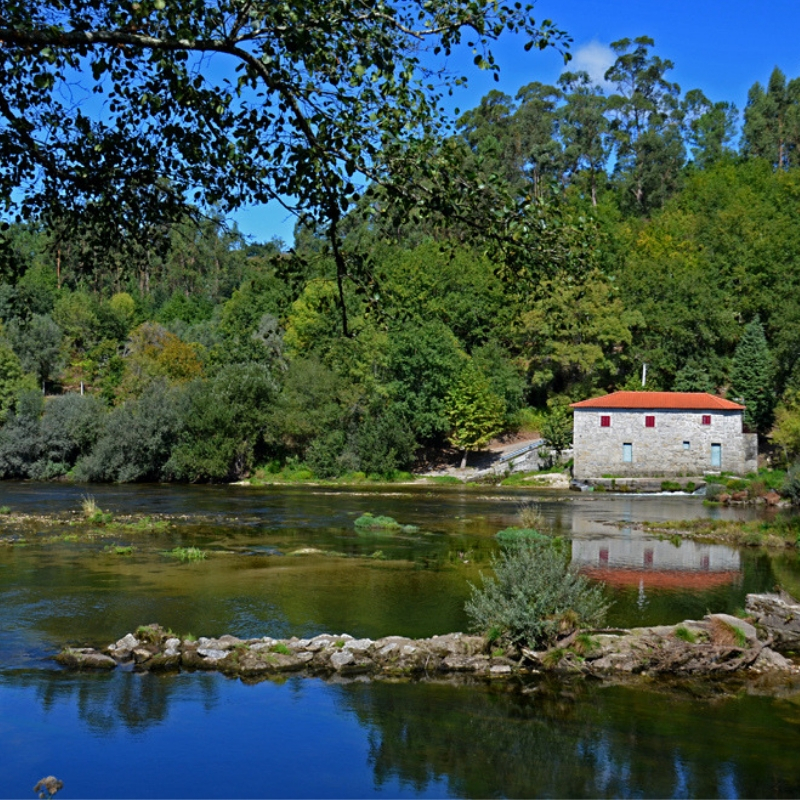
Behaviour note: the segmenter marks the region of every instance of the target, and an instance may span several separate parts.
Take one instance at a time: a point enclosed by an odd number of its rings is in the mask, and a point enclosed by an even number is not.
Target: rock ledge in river
[[[390,635],[376,640],[323,633],[308,639],[240,638],[228,635],[184,641],[155,624],[141,627],[101,651],[90,648],[66,648],[55,660],[71,669],[111,669],[118,664],[131,664],[138,671],[174,669],[213,670],[249,678],[298,671],[313,675],[342,676],[368,675],[390,677],[466,674],[490,679],[548,670],[589,674],[708,675],[746,671],[800,673],[800,668],[778,652],[792,650],[800,646],[800,606],[789,599],[770,595],[748,595],[747,600],[753,623],[725,614],[709,614],[702,620],[688,620],[676,625],[573,633],[546,652],[492,650],[484,637],[454,633],[421,639]]]

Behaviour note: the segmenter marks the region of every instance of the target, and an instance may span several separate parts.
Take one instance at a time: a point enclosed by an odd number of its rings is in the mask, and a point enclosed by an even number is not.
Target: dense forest
[[[0,477],[41,479],[226,481],[251,475],[255,469],[321,478],[358,473],[387,477],[421,463],[428,452],[447,447],[475,450],[496,434],[528,425],[541,429],[560,447],[569,431],[569,402],[618,389],[640,389],[646,363],[646,389],[717,392],[746,401],[748,425],[776,443],[778,456],[791,462],[800,452],[800,78],[788,79],[777,67],[765,84],[754,82],[743,110],[670,82],[671,61],[656,54],[652,39],[615,42],[616,61],[606,74],[607,89],[593,85],[586,73],[564,72],[555,87],[532,82],[512,96],[495,90],[459,118],[448,136],[432,144],[426,162],[404,163],[428,198],[413,206],[376,181],[337,222],[337,239],[308,215],[297,225],[294,245],[248,242],[219,216],[192,214],[151,228],[148,235],[109,237],[51,213],[6,225],[0,253]]]

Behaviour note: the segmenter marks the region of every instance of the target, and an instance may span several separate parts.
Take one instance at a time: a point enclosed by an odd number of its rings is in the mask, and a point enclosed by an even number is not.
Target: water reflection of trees
[[[786,721],[779,719],[770,701],[758,697],[716,701],[699,700],[690,693],[663,693],[639,689],[602,687],[584,682],[543,682],[527,693],[507,686],[484,688],[475,686],[370,684],[341,687],[342,702],[369,730],[370,758],[378,787],[394,778],[420,792],[433,781],[446,782],[452,795],[469,797],[512,796],[797,796],[800,789],[800,765],[784,744],[793,737]]]
[[[74,705],[80,718],[93,733],[108,734],[123,728],[131,732],[143,732],[167,719],[171,704],[188,692],[192,702],[200,702],[208,712],[218,704],[219,686],[218,676],[203,673],[188,675],[164,674],[145,674],[122,672],[110,674],[79,674],[62,672],[32,671],[9,676],[9,682],[21,688],[33,688],[44,712],[48,712],[63,704]]]

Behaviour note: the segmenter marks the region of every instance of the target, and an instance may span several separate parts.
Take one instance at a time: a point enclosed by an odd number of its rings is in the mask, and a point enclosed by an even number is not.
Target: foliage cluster
[[[601,586],[591,583],[570,566],[568,553],[560,541],[536,536],[526,536],[505,547],[494,561],[494,577],[483,576],[483,586],[472,588],[472,594],[465,607],[474,629],[482,633],[494,631],[495,638],[501,637],[514,645],[539,649],[553,645],[559,635],[565,635],[578,626],[591,627],[601,625],[608,607]]]

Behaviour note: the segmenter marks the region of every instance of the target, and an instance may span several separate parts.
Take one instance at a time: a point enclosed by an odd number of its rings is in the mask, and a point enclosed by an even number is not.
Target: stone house
[[[693,392],[640,392],[621,391],[572,404],[574,411],[574,478],[581,480],[604,477],[664,477],[701,476],[706,473],[728,472],[742,475],[757,470],[757,434],[745,433],[743,427],[744,406],[707,393]]]

